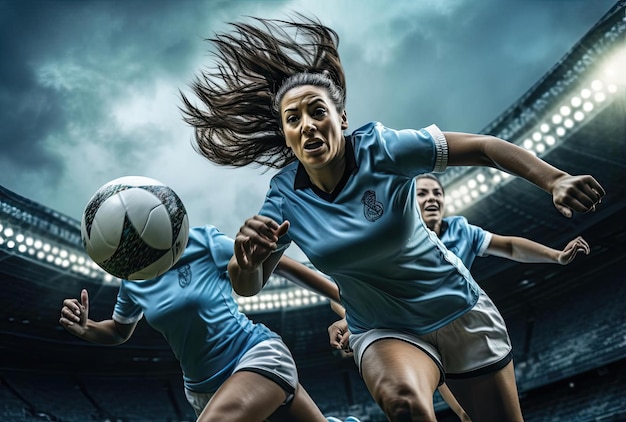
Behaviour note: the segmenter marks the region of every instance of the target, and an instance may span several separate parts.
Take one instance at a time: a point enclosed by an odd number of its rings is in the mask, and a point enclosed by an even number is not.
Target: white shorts
[[[253,347],[244,354],[241,358],[232,373],[240,371],[248,371],[257,373],[275,382],[285,390],[287,397],[283,404],[287,404],[292,400],[299,381],[295,362],[289,350],[282,340],[278,339],[270,339],[261,342]],[[198,417],[215,393],[202,393],[185,389],[185,394],[188,401],[194,409]]]
[[[421,336],[392,329],[373,329],[360,334],[351,334],[349,340],[350,346],[354,353],[354,358],[358,368],[362,373],[362,359],[365,352],[370,345],[379,340],[389,338],[398,339],[413,344],[430,356],[440,369],[441,373],[440,385],[445,381],[445,377],[452,379],[469,378],[500,370],[512,360],[512,347],[504,321],[496,306],[482,289],[478,301],[472,309],[445,326],[433,332]]]

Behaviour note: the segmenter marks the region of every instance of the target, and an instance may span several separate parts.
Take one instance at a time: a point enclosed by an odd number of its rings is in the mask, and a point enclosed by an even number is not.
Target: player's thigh
[[[474,420],[521,421],[523,420],[516,383],[513,363],[512,361],[503,368],[494,372],[476,377],[464,379],[448,379],[446,383],[463,408],[470,416]]]
[[[272,422],[282,421],[287,422],[326,422],[327,420],[324,416],[319,408],[301,384],[299,384],[296,389],[293,399],[288,403],[278,408],[274,414],[268,420]]]
[[[375,400],[380,404],[387,400],[392,400],[401,395],[414,399],[426,406],[432,407],[432,398],[441,378],[440,369],[431,356],[415,345],[399,339],[385,338],[372,343],[365,351],[362,358],[362,375],[365,383]]]
[[[240,371],[235,373],[222,385],[211,399],[198,419],[202,422],[217,421],[230,421],[235,422],[239,421],[262,420],[266,419],[271,415],[284,403],[288,396],[287,392],[277,383],[262,375],[249,371]]]

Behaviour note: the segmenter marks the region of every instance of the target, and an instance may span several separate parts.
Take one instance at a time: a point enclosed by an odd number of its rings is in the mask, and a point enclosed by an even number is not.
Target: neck
[[[338,184],[342,177],[346,167],[345,158],[337,161],[322,169],[307,169],[307,173],[308,173],[312,183],[321,190],[327,193],[332,193]]]
[[[332,193],[342,179],[346,168],[345,144],[341,151],[339,151],[335,158],[326,165],[320,168],[306,168],[307,173],[312,183],[318,188],[327,193]]]
[[[434,221],[431,221],[427,222],[427,226],[428,228],[436,233],[439,238],[441,234],[441,232],[442,220],[438,220]]]

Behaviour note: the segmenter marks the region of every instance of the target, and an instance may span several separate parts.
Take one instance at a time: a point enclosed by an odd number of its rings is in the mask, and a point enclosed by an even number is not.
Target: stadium
[[[600,208],[592,214],[565,219],[550,205],[545,192],[496,170],[455,168],[440,175],[450,201],[447,212],[464,214],[471,223],[492,231],[526,237],[558,248],[576,235],[582,235],[592,247],[591,253],[566,267],[543,264],[520,264],[493,257],[477,260],[471,273],[498,306],[507,324],[513,345],[517,382],[526,421],[626,421],[626,194],[626,2],[620,1],[557,63],[519,99],[481,131],[512,141],[571,174],[592,174],[608,192]],[[58,323],[61,302],[87,286],[91,295],[90,319],[109,319],[119,282],[90,261],[81,244],[80,222],[0,186],[0,421],[191,421],[196,419],[184,396],[178,363],[163,338],[142,320],[131,340],[118,348],[92,345],[68,334]],[[326,299],[275,275],[258,296],[237,299],[243,312],[279,333],[294,354],[303,384],[325,414],[341,417],[353,415],[365,422],[385,421],[385,417],[364,386],[352,359],[329,347],[327,327],[337,319]],[[441,398],[435,393],[435,407],[439,421],[458,420]]]

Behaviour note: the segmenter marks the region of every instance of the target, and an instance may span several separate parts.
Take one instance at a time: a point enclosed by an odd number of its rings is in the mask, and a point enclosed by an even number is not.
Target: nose
[[[311,119],[305,118],[303,118],[302,124],[302,128],[301,130],[302,134],[309,134],[316,130],[316,128]]]

